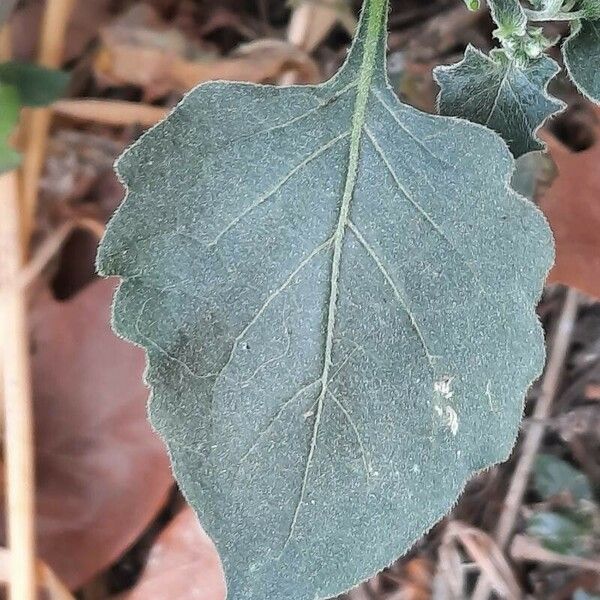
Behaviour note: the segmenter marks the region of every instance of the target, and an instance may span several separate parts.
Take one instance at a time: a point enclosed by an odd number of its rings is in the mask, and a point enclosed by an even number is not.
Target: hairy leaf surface
[[[563,46],[563,54],[566,67],[571,78],[581,92],[596,103],[600,103],[600,20],[584,20],[575,26],[573,33],[565,42]]]
[[[128,197],[110,225],[99,254],[100,272],[124,278],[115,303],[115,329],[148,351],[147,381],[152,385],[151,420],[168,442],[177,478],[221,554],[232,600],[312,600],[329,597],[351,587],[393,561],[448,510],[472,473],[508,456],[518,430],[524,393],[543,363],[543,338],[533,309],[552,258],[551,234],[540,212],[507,186],[514,162],[504,143],[490,130],[463,120],[426,115],[399,102],[384,78],[386,1],[368,1],[350,56],[337,77],[323,85],[281,88],[214,82],[194,89],[168,119],[148,133],[121,158],[118,169],[128,187]]]
[[[491,14],[494,21],[499,27],[498,31],[496,32],[499,37],[504,38],[516,35],[525,35],[527,26],[527,16],[519,0],[488,0]]]
[[[441,89],[438,101],[440,114],[462,117],[489,127],[499,133],[508,144],[515,157],[544,147],[534,134],[547,117],[563,108],[564,104],[548,95],[546,89],[549,82],[559,71],[558,65],[551,59],[545,56],[531,61],[522,67],[500,50],[493,52],[488,56],[469,45],[462,61],[449,67],[439,67],[435,69],[435,77]]]

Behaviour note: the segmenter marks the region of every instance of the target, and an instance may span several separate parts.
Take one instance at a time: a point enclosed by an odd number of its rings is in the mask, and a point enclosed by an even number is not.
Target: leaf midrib
[[[366,112],[374,74],[377,67],[376,58],[383,26],[385,22],[384,15],[387,8],[387,0],[370,0],[365,10],[368,10],[366,31],[362,58],[358,72],[356,99],[352,119],[348,164],[341,205],[333,239],[333,249],[325,342],[322,373],[320,378],[321,388],[316,404],[316,410],[309,452],[307,456],[301,489],[284,549],[293,536],[306,491],[310,469],[316,446],[323,410],[325,397],[328,391],[329,374],[332,363],[332,357],[337,310],[342,253],[346,231],[348,227],[350,207],[356,186],[361,144],[366,118]]]

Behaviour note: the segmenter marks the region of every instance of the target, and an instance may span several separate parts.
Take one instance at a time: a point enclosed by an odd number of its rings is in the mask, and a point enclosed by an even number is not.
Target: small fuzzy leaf
[[[313,600],[337,595],[390,564],[450,508],[471,474],[508,456],[518,430],[525,390],[541,368],[544,356],[542,331],[533,310],[553,255],[550,231],[540,211],[508,187],[514,160],[499,137],[484,127],[452,118],[427,115],[399,102],[385,78],[386,0],[368,0],[350,56],[337,76],[321,86],[272,87],[216,82],[195,88],[168,118],[133,146],[117,164],[129,194],[108,228],[98,257],[101,273],[124,278],[115,300],[114,324],[118,332],[146,348],[148,358],[147,380],[154,390],[149,410],[155,427],[167,441],[178,481],[222,557],[230,600]]]
[[[587,97],[600,104],[600,20],[584,20],[575,24],[571,35],[565,42],[563,46],[563,55],[565,64],[570,77],[581,92]]]
[[[529,20],[536,22],[558,20],[564,20],[569,17],[567,13],[562,12],[565,0],[539,0],[534,2],[530,2],[533,6],[535,10],[531,10],[525,9],[525,13]]]
[[[2,84],[13,86],[18,92],[20,101],[23,106],[44,106],[51,103],[63,95],[69,81],[69,75],[63,71],[45,68],[34,64],[14,62],[0,63],[0,80]]]
[[[0,83],[0,173],[10,170],[18,166],[20,159],[19,154],[14,150],[10,141],[10,137],[18,121],[19,116],[20,104],[18,92],[14,87]]]
[[[544,147],[534,134],[547,117],[563,108],[563,103],[549,96],[546,90],[548,83],[559,71],[558,65],[551,59],[545,56],[528,62],[524,67],[509,58],[504,51],[494,51],[489,57],[469,45],[462,61],[454,65],[435,68],[435,77],[441,89],[438,101],[440,114],[462,117],[491,128],[503,137],[515,157]]]
[[[515,35],[525,35],[527,26],[527,17],[522,6],[518,0],[488,0],[493,20],[498,25],[497,36],[501,39]]]

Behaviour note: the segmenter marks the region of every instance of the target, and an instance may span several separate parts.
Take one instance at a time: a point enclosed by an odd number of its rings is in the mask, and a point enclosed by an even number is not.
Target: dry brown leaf
[[[503,553],[495,541],[485,532],[477,528],[458,521],[450,521],[447,526],[440,551],[440,560],[439,573],[450,590],[460,590],[462,595],[465,572],[461,567],[460,556],[458,546],[462,547],[468,556],[477,566],[481,573],[485,575],[498,595],[503,598],[521,598],[522,594],[518,583]]]
[[[589,383],[585,386],[584,396],[586,400],[596,401],[600,401],[600,383],[595,382]]]
[[[590,295],[600,298],[600,169],[600,123],[595,128],[596,143],[590,148],[580,152],[573,152],[550,134],[544,134],[550,153],[557,166],[558,176],[552,185],[540,198],[539,204],[549,221],[556,240],[556,263],[549,276],[549,282],[559,282],[576,288]],[[600,109],[595,110],[600,117]]]
[[[312,0],[305,0],[297,6],[292,15],[288,29],[288,40],[298,47],[308,52],[313,51],[330,32],[339,20],[349,34],[353,35],[356,25],[356,21],[349,4],[335,0],[323,0],[319,2]]]
[[[151,429],[146,418],[147,390],[142,382],[144,359],[142,351],[114,336],[108,324],[115,281],[103,280],[92,283],[68,302],[58,303],[48,294],[37,302],[31,313],[32,337],[32,369],[36,426],[37,494],[36,520],[40,555],[69,587],[76,588],[117,559],[143,532],[164,503],[172,484],[169,463],[161,441]]]
[[[433,566],[430,560],[424,557],[416,557],[409,560],[401,559],[369,580],[340,597],[349,600],[367,600],[376,598],[383,600],[431,600],[432,594],[431,586],[433,579]]]
[[[123,596],[122,600],[144,600],[153,599],[186,600],[224,600],[226,595],[224,577],[219,557],[213,544],[198,522],[191,508],[187,507],[175,517],[158,538],[150,552],[146,568],[140,580],[133,590]]]
[[[177,30],[166,26],[151,7],[144,5],[135,5],[125,16],[104,29],[101,34],[103,44],[96,56],[94,63],[94,71],[99,83],[106,85],[135,85],[144,89],[146,99],[151,100],[161,97],[172,91],[185,92],[200,83],[212,80],[238,80],[259,83],[273,81],[283,72],[292,69],[299,73],[299,83],[314,83],[320,80],[319,69],[314,61],[305,53],[291,44],[280,40],[268,39],[259,40],[242,46],[229,56],[221,57],[208,53],[189,41]]]
[[[194,23],[191,23],[191,27],[200,37],[204,38],[221,30],[233,32],[243,39],[256,39],[258,33],[251,24],[246,22],[245,13],[234,7],[230,8],[221,4],[212,3],[204,7],[207,14],[202,13],[200,28]],[[183,11],[185,13],[185,7]]]
[[[405,600],[429,600],[432,594],[431,588],[433,577],[433,566],[429,560],[423,557],[419,557],[410,560],[404,567],[404,594]]]

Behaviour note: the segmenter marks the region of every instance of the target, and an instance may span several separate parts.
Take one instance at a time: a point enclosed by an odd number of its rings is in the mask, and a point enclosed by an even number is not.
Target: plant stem
[[[21,250],[17,177],[16,170],[0,175],[0,288],[4,289],[0,299],[1,315],[0,320],[2,347],[2,372],[5,421],[5,452],[7,487],[6,501],[7,505],[8,543],[11,555],[10,596],[11,600],[34,600],[36,596],[36,575],[34,529],[34,473],[33,424],[25,295],[22,290],[9,286],[19,273],[22,259]]]
[[[39,179],[42,173],[44,161],[46,144],[50,127],[52,112],[51,108],[32,109],[28,116],[26,148],[22,169],[22,208],[23,248],[27,249],[30,236],[33,229],[36,210]],[[44,16],[38,62],[45,67],[54,68],[59,67],[62,59],[66,28],[75,0],[48,0]]]

